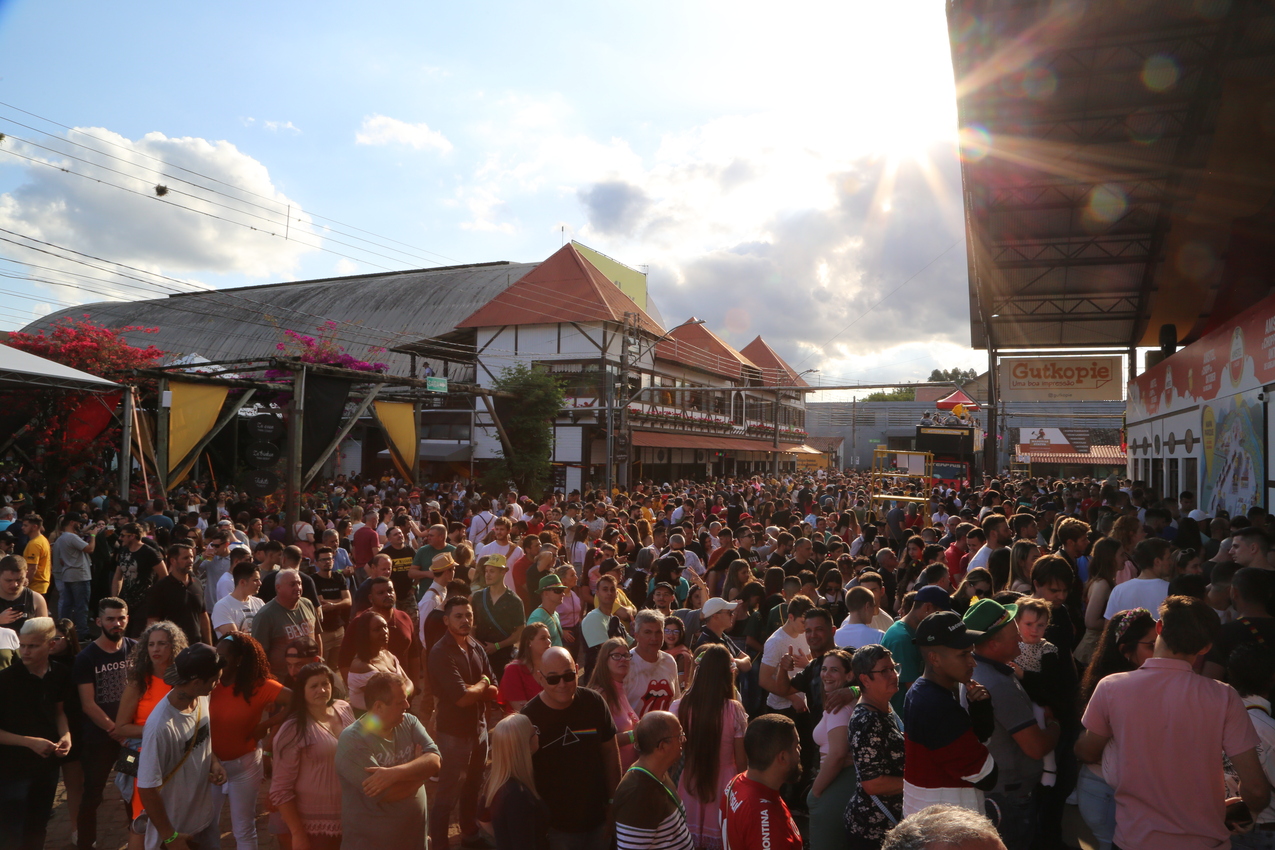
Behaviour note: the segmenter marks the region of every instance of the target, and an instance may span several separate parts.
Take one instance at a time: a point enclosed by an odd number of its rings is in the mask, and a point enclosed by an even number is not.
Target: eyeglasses
[[[871,675],[871,676],[887,674],[893,672],[896,676],[901,674],[901,665],[895,664],[889,667],[877,670],[876,668],[865,675]]]
[[[685,732],[684,732],[679,735],[675,736],[667,736],[660,739],[659,744],[661,745],[665,742],[671,740],[678,740],[684,744],[687,739]]]
[[[608,658],[613,661],[626,660],[630,658],[629,654],[624,652],[617,652],[609,654]]]
[[[548,674],[540,673],[548,686],[555,686],[562,682],[574,682],[577,678],[577,671],[568,671],[561,674]]]

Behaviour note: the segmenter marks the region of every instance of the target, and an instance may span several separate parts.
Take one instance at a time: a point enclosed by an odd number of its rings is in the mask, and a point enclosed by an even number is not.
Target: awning
[[[775,452],[773,442],[762,439],[731,437],[726,436],[634,430],[631,443],[638,447],[700,449],[722,451],[742,451]],[[798,444],[781,444],[778,449],[780,453],[812,453],[819,454],[818,450]]]
[[[50,388],[84,390],[103,392],[119,388],[119,384],[12,347],[0,344],[0,389],[45,387]]]
[[[957,389],[956,391],[935,403],[936,408],[943,410],[952,410],[958,404],[962,405],[966,410],[973,411],[979,410],[979,405],[961,390]]]

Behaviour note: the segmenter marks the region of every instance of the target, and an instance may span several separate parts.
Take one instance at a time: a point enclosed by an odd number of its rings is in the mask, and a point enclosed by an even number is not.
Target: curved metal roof
[[[1175,323],[1179,339],[1188,342],[1224,312],[1244,309],[1273,284],[1267,262],[1245,262],[1270,253],[1275,229],[1271,206],[1275,193],[1275,5],[1259,0],[1071,0],[948,0],[948,16],[961,130],[972,340],[976,348],[1128,347],[1156,344],[1161,324]]]
[[[405,375],[410,357],[405,353],[371,351],[374,347],[389,348],[446,335],[465,319],[539,264],[492,263],[274,284],[173,295],[169,297],[130,302],[98,302],[61,310],[25,327],[24,332],[35,332],[63,318],[87,315],[96,322],[112,328],[132,327],[157,328],[157,333],[125,333],[132,344],[156,346],[173,356],[199,355],[211,361],[274,357],[287,329],[313,336],[325,321],[337,322],[333,338],[353,356],[390,364],[391,372]]]

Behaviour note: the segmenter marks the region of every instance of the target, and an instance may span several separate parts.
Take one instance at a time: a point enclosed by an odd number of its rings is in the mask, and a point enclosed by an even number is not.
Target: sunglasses
[[[562,682],[575,682],[577,678],[577,671],[568,671],[561,674],[541,674],[544,679],[546,684],[550,686],[555,686]]]

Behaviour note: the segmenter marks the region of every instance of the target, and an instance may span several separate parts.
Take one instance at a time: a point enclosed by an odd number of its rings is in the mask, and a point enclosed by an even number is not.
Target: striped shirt
[[[693,850],[693,845],[681,804],[674,790],[645,769],[633,767],[628,770],[615,790],[613,807],[615,822],[616,850]]]

